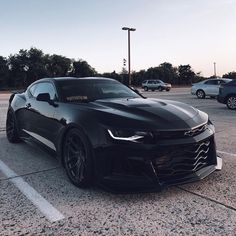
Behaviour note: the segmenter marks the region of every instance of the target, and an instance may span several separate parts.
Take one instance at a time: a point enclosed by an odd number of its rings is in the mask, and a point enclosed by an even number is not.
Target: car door
[[[57,95],[56,90],[53,84],[49,82],[41,82],[36,85],[34,90],[31,95],[32,95],[28,102],[26,106],[27,111],[25,117],[29,125],[24,126],[28,128],[24,130],[24,131],[36,139],[52,149],[55,150],[55,135],[57,131],[57,123],[54,118],[54,114],[57,108],[57,106],[44,101],[38,101],[37,96],[42,93],[47,93],[50,95],[50,99],[55,102],[57,101]]]
[[[205,82],[205,90],[204,88],[206,95],[212,96],[214,96],[218,95],[219,91],[219,85],[218,80],[217,80],[211,79],[213,80],[209,80]]]
[[[155,88],[155,85],[153,80],[149,80],[148,83],[148,88],[151,89],[151,90]]]
[[[161,86],[162,88],[162,84],[160,80],[156,80],[156,87],[158,90]]]
[[[221,82],[221,80],[215,80],[215,82],[213,83],[215,83],[213,87],[212,88],[212,95],[213,95],[217,96],[219,93],[219,89]]]

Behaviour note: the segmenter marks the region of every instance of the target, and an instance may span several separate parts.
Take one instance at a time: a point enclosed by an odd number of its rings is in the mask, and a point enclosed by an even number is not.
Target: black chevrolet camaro
[[[13,94],[10,98],[6,126],[7,139],[13,143],[23,140],[34,141],[54,153],[64,167],[68,176],[72,183],[79,187],[87,187],[94,183],[114,192],[158,191],[167,186],[195,181],[205,177],[217,169],[221,169],[222,161],[217,155],[214,137],[214,127],[207,114],[186,104],[174,101],[157,99],[148,99],[143,97],[135,91],[114,80],[105,78],[78,78],[65,77],[61,78],[47,78],[39,80],[30,85],[25,92]]]

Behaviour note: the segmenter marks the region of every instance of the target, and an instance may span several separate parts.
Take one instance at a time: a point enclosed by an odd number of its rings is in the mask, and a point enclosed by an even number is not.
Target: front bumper
[[[98,184],[107,190],[113,192],[146,192],[159,191],[169,186],[192,182],[199,180],[204,178],[216,170],[222,168],[222,162],[221,158],[217,156],[213,131],[211,129],[207,129],[202,133],[194,137],[168,140],[161,140],[157,145],[147,145],[120,143],[114,143],[105,147],[96,149],[96,177]]]

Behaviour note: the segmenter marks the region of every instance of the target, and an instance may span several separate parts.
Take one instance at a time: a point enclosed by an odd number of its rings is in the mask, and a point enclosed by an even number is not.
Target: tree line
[[[6,88],[25,88],[33,82],[39,79],[47,77],[62,77],[66,76],[81,77],[96,76],[112,78],[126,84],[128,83],[128,75],[125,68],[122,69],[122,72],[118,73],[115,72],[99,74],[96,70],[85,61],[81,59],[77,60],[54,54],[50,55],[48,54],[44,54],[42,50],[35,48],[31,48],[28,50],[21,49],[18,54],[11,55],[7,58],[0,56],[0,90]],[[190,65],[181,65],[175,68],[171,63],[165,62],[156,67],[152,67],[146,70],[141,70],[137,72],[133,71],[132,74],[132,84],[137,86],[141,85],[142,81],[149,79],[159,79],[171,84],[186,85],[190,85],[191,83],[206,79],[199,74],[201,73],[195,73],[192,69]],[[223,75],[223,77],[236,79],[236,72],[230,72],[227,74]]]

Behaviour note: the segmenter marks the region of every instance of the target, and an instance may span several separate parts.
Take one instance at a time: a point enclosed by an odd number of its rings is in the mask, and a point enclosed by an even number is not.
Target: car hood
[[[146,128],[153,127],[160,129],[166,130],[175,129],[185,129],[192,128],[207,122],[208,118],[207,114],[196,109],[186,104],[169,100],[153,99],[133,98],[135,99],[114,99],[98,100],[93,103],[94,109],[99,111],[103,113],[102,118],[105,123],[112,123],[112,125],[122,126],[123,125],[132,127],[135,126]]]

